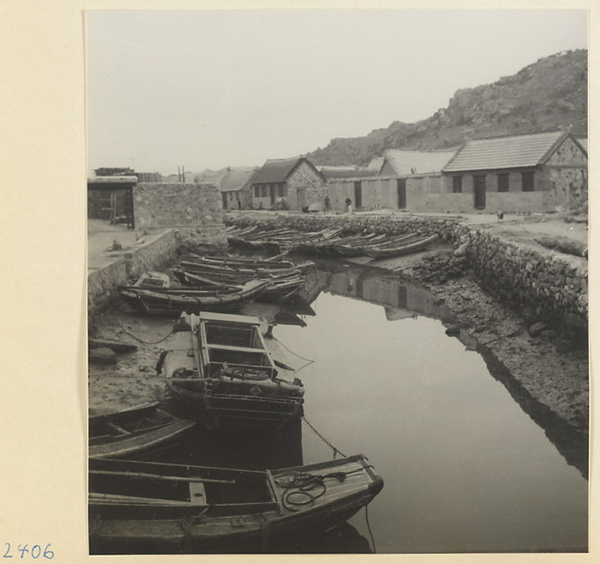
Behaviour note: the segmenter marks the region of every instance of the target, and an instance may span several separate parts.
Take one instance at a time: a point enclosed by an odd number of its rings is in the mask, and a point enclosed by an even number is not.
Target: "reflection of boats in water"
[[[286,542],[280,542],[271,547],[270,552],[274,553],[295,554],[369,554],[374,552],[367,538],[359,533],[359,531],[348,522],[345,522],[334,528],[312,536],[308,539],[306,536]]]

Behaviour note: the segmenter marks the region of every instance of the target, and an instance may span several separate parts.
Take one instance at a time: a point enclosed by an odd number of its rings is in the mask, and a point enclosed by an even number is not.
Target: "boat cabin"
[[[224,365],[229,369],[241,369],[247,374],[256,372],[267,375],[272,380],[277,372],[274,362],[266,347],[260,327],[265,323],[255,317],[206,312],[200,312],[198,316],[199,322],[199,332],[200,350],[202,357],[202,365],[205,370],[204,377],[209,378],[218,374],[223,371]]]

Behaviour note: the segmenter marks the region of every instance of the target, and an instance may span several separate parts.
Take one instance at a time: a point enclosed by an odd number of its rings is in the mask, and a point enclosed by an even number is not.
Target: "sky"
[[[179,165],[189,171],[216,170],[229,166],[261,166],[266,159],[293,157],[325,146],[335,137],[360,137],[396,121],[415,123],[446,107],[456,90],[495,82],[544,57],[566,50],[587,48],[587,12],[583,10],[91,10],[86,15],[88,174],[98,167],[130,167],[139,172],[177,173]]]

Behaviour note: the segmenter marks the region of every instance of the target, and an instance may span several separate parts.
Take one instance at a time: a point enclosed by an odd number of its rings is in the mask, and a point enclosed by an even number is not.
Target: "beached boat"
[[[200,311],[208,311],[227,312],[236,311],[255,300],[271,283],[266,279],[248,281],[236,288],[226,288],[220,287],[201,291],[190,292],[185,289],[172,288],[166,289],[150,289],[134,287],[120,287],[119,290],[122,297],[133,307],[143,313],[154,315],[178,315],[184,311],[196,313]]]
[[[421,251],[425,249],[437,239],[437,235],[435,235],[408,238],[403,241],[398,241],[392,244],[376,246],[370,246],[366,247],[365,251],[367,255],[374,259],[379,259],[395,257],[413,253]]]
[[[125,410],[92,416],[89,417],[89,457],[94,458],[114,458],[127,456],[149,450],[175,441],[196,425],[196,419],[181,419],[165,410],[161,404],[157,402],[133,407]]]
[[[366,235],[362,235],[337,242],[332,246],[335,254],[348,257],[363,256],[365,253],[366,246],[383,243],[386,237],[386,234],[370,234]]]
[[[285,354],[276,339],[271,336],[272,327],[258,317],[202,312],[198,315],[181,315],[173,334],[165,344],[166,351],[162,356],[157,369],[165,375],[167,386],[174,396],[181,401],[196,406],[210,427],[237,425],[266,427],[275,430],[292,418],[301,414],[304,392],[302,382],[295,377],[295,372],[285,361]]]
[[[268,552],[270,545],[280,540],[305,534],[317,534],[344,522],[372,501],[383,488],[383,479],[376,474],[364,455],[360,455],[309,465],[275,470],[257,471],[118,460],[91,460],[89,470],[89,533],[91,554],[198,553]]]
[[[223,291],[230,291],[238,285],[246,282],[250,279],[247,274],[229,274],[198,270],[194,272],[188,271],[182,267],[176,267],[172,270],[177,279],[187,287],[182,290],[190,292],[204,292],[211,288],[221,287]],[[271,283],[256,297],[256,301],[269,302],[285,302],[290,300],[299,292],[305,281],[305,275],[299,274],[288,274],[266,278]]]

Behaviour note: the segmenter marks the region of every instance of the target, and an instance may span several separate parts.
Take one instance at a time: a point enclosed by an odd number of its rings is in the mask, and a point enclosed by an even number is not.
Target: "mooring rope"
[[[121,322],[119,322],[119,324],[121,328],[125,333],[141,343],[151,345],[158,344],[165,340],[174,333],[174,328],[165,336],[157,341],[146,341],[138,337],[124,328]]]
[[[294,371],[297,373],[298,372],[307,366],[315,362],[314,360],[308,359],[296,353],[291,350],[284,344],[275,337],[272,337],[275,341],[281,345],[282,347],[295,356],[307,362],[302,366],[298,369]]]
[[[303,414],[302,419],[317,436],[327,445],[333,450],[333,458],[335,459],[337,454],[339,454],[345,458],[348,456],[338,449],[330,442],[308,421]]]
[[[365,516],[367,527],[370,537],[373,553],[376,554],[376,547],[373,534],[371,528],[369,521],[368,514],[368,505],[369,504],[365,505]]]

